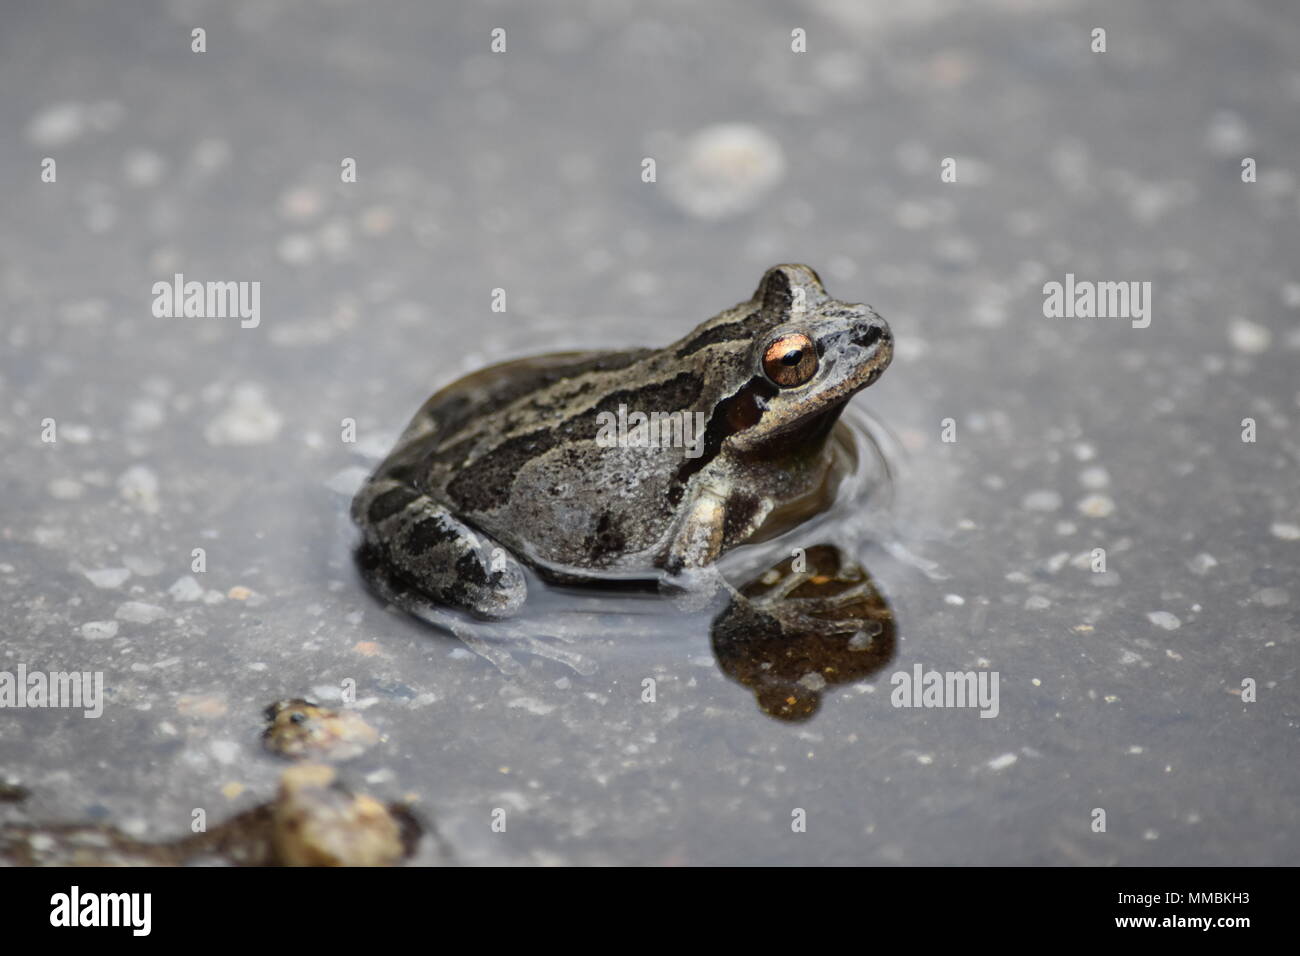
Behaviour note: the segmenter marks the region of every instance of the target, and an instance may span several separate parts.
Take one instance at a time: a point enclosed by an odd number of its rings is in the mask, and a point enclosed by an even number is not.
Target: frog
[[[500,363],[469,374],[434,393],[418,410],[387,455],[355,494],[350,508],[369,561],[431,602],[487,621],[515,617],[528,600],[528,567],[545,583],[573,586],[628,583],[687,587],[734,548],[772,538],[823,509],[834,469],[830,437],[849,399],[878,380],[894,356],[890,325],[870,306],[833,299],[815,270],[799,263],[767,268],[751,298],[718,313],[666,347],[559,352]],[[657,412],[664,429],[646,428]],[[630,430],[611,427],[614,421],[637,423]]]

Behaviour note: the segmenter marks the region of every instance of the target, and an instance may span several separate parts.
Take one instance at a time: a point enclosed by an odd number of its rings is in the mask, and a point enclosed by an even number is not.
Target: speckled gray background
[[[98,721],[60,710],[0,710],[0,776],[32,791],[24,805],[0,804],[0,819],[103,821],[150,840],[186,833],[194,806],[219,818],[269,798],[281,765],[259,750],[260,708],[281,696],[333,694],[350,677],[385,744],[343,770],[349,781],[387,799],[411,796],[466,862],[1181,864],[1300,862],[1297,809],[1300,319],[1300,14],[1291,2],[687,2],[142,2],[7,3],[0,30],[0,475],[0,669],[103,670],[109,699]],[[749,294],[765,266],[808,261],[838,298],[869,301],[892,322],[900,344],[893,368],[861,401],[900,438],[900,478],[892,538],[863,556],[899,616],[896,664],[865,683],[832,689],[815,719],[795,725],[768,718],[714,663],[704,628],[656,628],[654,618],[577,643],[590,675],[527,654],[510,677],[447,636],[387,611],[362,588],[348,557],[347,492],[432,388],[487,361],[556,348],[663,343]],[[887,673],[914,665],[999,672],[1001,714],[891,708]],[[262,282],[262,322],[153,318],[151,284],[180,271],[190,278]],[[1152,323],[1043,317],[1042,284],[1065,276],[1154,283]],[[735,176],[719,191],[706,177],[719,148]],[[900,544],[946,578],[889,555]],[[658,677],[658,703],[640,703],[643,677]],[[358,182],[339,184],[341,158],[357,159]],[[207,549],[207,573],[190,575],[192,548]],[[1088,50],[1094,26],[1108,29],[1106,54]],[[191,27],[207,29],[207,53],[190,52]],[[492,808],[508,809],[507,833],[489,831]],[[507,53],[488,52],[493,27],[507,30]],[[942,158],[957,159],[958,182],[939,182]],[[644,156],[658,159],[658,183],[640,181]],[[807,30],[808,54],[789,51],[793,28]],[[1095,547],[1108,551],[1105,575],[1086,566]],[[44,156],[57,159],[57,183],[40,182]],[[509,312],[489,311],[495,287],[507,289]],[[358,443],[339,441],[345,417],[358,421]],[[1258,182],[1240,181],[1244,156],[1257,159]],[[1094,807],[1108,811],[1107,833],[1090,832]],[[43,418],[58,421],[58,442],[41,443]],[[807,833],[790,832],[794,807],[808,812]],[[1242,703],[1242,679],[1257,681],[1258,702]],[[1240,441],[1245,417],[1257,421],[1258,441]],[[938,440],[951,416],[958,442]]]

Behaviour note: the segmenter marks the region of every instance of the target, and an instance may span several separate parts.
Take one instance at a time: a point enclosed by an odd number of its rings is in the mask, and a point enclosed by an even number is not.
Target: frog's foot
[[[524,603],[527,591],[524,573],[516,560],[494,541],[458,519],[442,505],[408,485],[394,480],[381,478],[364,485],[352,503],[352,516],[364,533],[367,544],[377,552],[392,571],[438,603],[465,610],[481,618],[502,618],[514,615]]]

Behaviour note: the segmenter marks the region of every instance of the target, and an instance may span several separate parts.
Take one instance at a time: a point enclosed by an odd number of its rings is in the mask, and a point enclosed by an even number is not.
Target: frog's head
[[[887,323],[867,305],[843,303],[829,297],[815,271],[804,265],[779,265],[767,270],[752,300],[761,315],[745,358],[744,384],[724,401],[729,446],[740,453],[759,449],[775,441],[797,444],[806,437],[810,442],[824,437],[851,396],[875,382],[892,360],[893,338]]]

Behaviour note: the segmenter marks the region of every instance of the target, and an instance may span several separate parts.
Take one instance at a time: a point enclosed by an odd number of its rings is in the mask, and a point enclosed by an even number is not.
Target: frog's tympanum
[[[730,548],[777,534],[824,507],[833,458],[828,438],[847,401],[882,375],[892,356],[892,337],[886,322],[869,307],[831,299],[814,270],[799,264],[769,268],[751,299],[715,316],[664,349],[563,353],[493,366],[448,385],[427,401],[354,500],[352,512],[368,547],[383,568],[437,602],[490,618],[514,615],[527,597],[521,560],[550,581],[673,580],[710,565]]]

